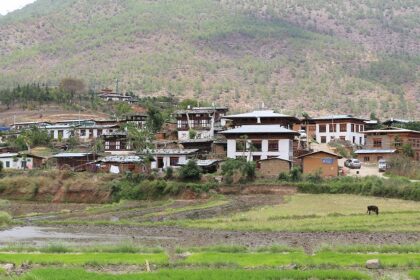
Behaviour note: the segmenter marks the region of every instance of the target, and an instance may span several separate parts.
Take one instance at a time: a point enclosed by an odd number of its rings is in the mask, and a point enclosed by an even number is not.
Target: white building
[[[66,140],[75,135],[75,130],[74,126],[68,125],[49,125],[51,126],[46,126],[46,129],[51,136],[54,140]]]
[[[334,140],[345,140],[357,145],[364,145],[365,141],[363,132],[365,129],[365,120],[363,119],[354,117],[350,115],[336,115],[332,116],[329,116],[313,118],[310,121],[315,123],[315,129],[316,141],[319,143],[328,143]]]
[[[28,155],[21,155],[17,153],[4,153],[0,154],[0,162],[2,162],[2,165],[4,169],[16,169],[20,170],[27,169],[32,169],[37,167],[35,163],[34,156]]]
[[[93,140],[104,135],[111,134],[119,129],[119,125],[94,125],[92,126],[84,126],[78,127],[74,130],[76,130],[76,134],[81,142],[88,142]]]
[[[235,159],[238,158],[245,158],[249,161],[254,161],[271,158],[280,158],[288,160],[293,160],[293,139],[300,134],[279,125],[243,125],[243,126],[221,132],[227,139],[227,157]]]
[[[169,167],[176,168],[181,164],[186,162],[190,159],[194,158],[199,150],[197,149],[157,149],[147,152],[155,159],[151,163],[151,169],[165,169]]]

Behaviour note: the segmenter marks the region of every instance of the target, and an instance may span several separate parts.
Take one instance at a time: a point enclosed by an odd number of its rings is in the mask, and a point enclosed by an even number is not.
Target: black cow
[[[379,213],[379,208],[377,206],[373,205],[369,206],[367,208],[367,212],[370,216],[371,212],[377,213],[375,214],[378,215]]]

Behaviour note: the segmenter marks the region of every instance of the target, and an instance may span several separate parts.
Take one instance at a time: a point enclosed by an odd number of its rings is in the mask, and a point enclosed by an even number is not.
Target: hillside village
[[[262,108],[240,114],[230,113],[228,106],[199,106],[187,105],[186,109],[174,110],[169,118],[156,129],[150,129],[150,116],[146,113],[127,113],[120,119],[98,119],[48,120],[21,122],[15,122],[1,128],[0,145],[0,161],[5,170],[11,169],[26,170],[51,168],[68,169],[79,172],[96,172],[122,174],[127,172],[140,173],[149,173],[154,172],[164,174],[167,169],[178,169],[191,161],[195,163],[206,173],[216,173],[227,159],[242,160],[255,163],[257,176],[261,178],[276,178],[283,173],[289,173],[295,166],[305,174],[317,174],[326,178],[349,175],[379,175],[390,167],[393,159],[404,156],[414,161],[420,161],[420,131],[406,128],[418,126],[418,121],[391,119],[381,122],[376,119],[369,119],[349,115],[309,116],[299,117],[277,113],[273,110]],[[135,98],[106,89],[97,94],[106,103],[136,104]],[[32,137],[44,137],[45,142],[29,139]],[[384,162],[385,167],[378,168],[378,162]],[[24,144],[19,146],[12,144],[20,141]]]

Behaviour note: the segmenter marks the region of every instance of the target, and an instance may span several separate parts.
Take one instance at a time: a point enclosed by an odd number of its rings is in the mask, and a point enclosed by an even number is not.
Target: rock
[[[192,253],[188,252],[184,252],[176,255],[181,258],[186,258],[192,255]]]
[[[10,272],[14,269],[15,265],[13,264],[8,263],[10,264],[5,264],[1,266],[5,271],[6,269],[6,272]]]
[[[371,259],[366,262],[366,268],[371,269],[379,269],[381,266],[379,259]]]

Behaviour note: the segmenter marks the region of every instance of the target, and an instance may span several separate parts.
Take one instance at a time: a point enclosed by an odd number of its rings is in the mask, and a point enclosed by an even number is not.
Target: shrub
[[[240,176],[238,181],[243,183],[254,180],[256,176],[256,164],[253,162],[248,162],[244,159],[228,159],[222,166],[222,175],[224,175],[224,179],[227,184],[230,184],[237,180],[235,179],[236,175]]]
[[[173,178],[173,172],[174,174],[173,169],[172,167],[168,167],[167,169],[166,167],[165,174],[165,179],[169,180]]]
[[[289,178],[290,176],[290,181],[295,182],[301,181],[302,177],[302,173],[300,168],[298,167],[293,167],[290,172]]]
[[[0,227],[3,226],[7,226],[11,224],[12,222],[12,218],[8,213],[4,212],[0,212]]]
[[[283,181],[288,181],[289,179],[289,174],[285,172],[281,172],[278,177],[278,180]]]
[[[189,160],[186,165],[182,166],[180,170],[180,178],[184,180],[195,181],[200,180],[202,171],[200,167],[198,166],[196,161],[194,160]]]

